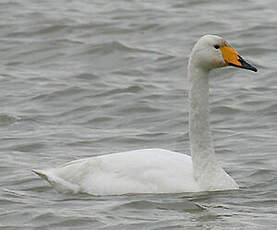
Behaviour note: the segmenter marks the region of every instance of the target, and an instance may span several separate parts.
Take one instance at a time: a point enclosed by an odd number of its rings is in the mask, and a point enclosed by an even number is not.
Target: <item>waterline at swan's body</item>
[[[57,190],[67,193],[86,193],[98,195],[109,195],[113,190],[112,194],[137,193],[169,193],[192,192],[209,191],[226,189],[224,186],[220,189],[208,185],[204,186],[200,186],[195,180],[193,174],[192,161],[190,156],[181,153],[160,149],[143,149],[94,157],[90,158],[73,161],[60,167],[47,170],[36,170],[37,173],[44,176]],[[220,178],[209,178],[215,182]]]
[[[161,149],[145,149],[105,155],[74,161],[55,169],[38,172],[47,175],[47,179],[55,188],[56,178],[60,178],[57,189],[63,192],[81,192],[93,194],[111,194],[112,188],[112,194],[135,193],[168,193],[173,192],[175,193],[187,191],[199,191],[201,190],[193,178],[191,157],[187,155]]]

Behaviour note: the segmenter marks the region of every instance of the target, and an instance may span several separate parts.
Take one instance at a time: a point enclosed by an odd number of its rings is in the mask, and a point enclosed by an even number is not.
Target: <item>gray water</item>
[[[275,0],[259,1],[250,0],[220,1],[176,1],[106,0],[84,1],[62,0],[56,1],[13,0],[0,2],[0,109],[0,158],[0,229],[7,229],[181,229],[277,229],[277,173],[276,142],[277,82],[276,78],[277,48],[277,5]],[[232,191],[201,193],[131,195],[111,196],[67,195],[56,192],[45,182],[31,172],[31,168],[48,168],[73,160],[97,155],[134,149],[159,147],[189,154],[186,67],[190,51],[198,37],[208,33],[221,35],[235,47],[243,57],[260,69],[257,73],[233,68],[220,69],[211,73],[219,76],[211,78],[211,125],[218,159],[227,172],[231,174],[241,187],[240,191]]]

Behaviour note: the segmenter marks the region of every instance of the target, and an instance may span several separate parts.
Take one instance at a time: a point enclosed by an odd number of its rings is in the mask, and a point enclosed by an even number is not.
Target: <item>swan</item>
[[[49,182],[56,190],[66,193],[85,193],[95,195],[117,195],[131,193],[169,193],[192,192],[227,190],[232,190],[239,189],[238,185],[231,176],[226,173],[216,160],[211,134],[209,120],[209,105],[208,101],[209,87],[209,79],[208,74],[212,69],[227,66],[233,66],[250,70],[257,71],[255,67],[249,64],[221,37],[214,35],[204,35],[197,42],[193,48],[190,56],[188,65],[189,91],[189,132],[191,156],[182,153],[161,149],[143,149],[110,154],[92,157],[73,161],[57,167],[44,170],[33,169],[33,172]]]

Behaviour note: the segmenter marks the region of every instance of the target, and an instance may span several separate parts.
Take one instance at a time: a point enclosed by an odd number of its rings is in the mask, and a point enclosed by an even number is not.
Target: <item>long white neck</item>
[[[211,173],[217,171],[221,169],[218,165],[215,159],[215,155],[212,140],[210,128],[209,117],[209,82],[208,73],[210,72],[196,67],[190,59],[188,71],[189,79],[189,132],[191,149],[194,174],[195,179],[199,181],[206,180],[206,175],[211,175]]]

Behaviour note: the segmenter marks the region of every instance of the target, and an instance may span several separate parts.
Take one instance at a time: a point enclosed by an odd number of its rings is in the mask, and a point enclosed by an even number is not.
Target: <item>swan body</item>
[[[59,167],[46,170],[35,170],[35,172],[43,177],[58,190],[62,192],[77,193],[87,193],[97,195],[122,194],[127,193],[172,193],[196,191],[200,190],[199,186],[193,178],[193,174],[191,157],[187,155],[162,149],[144,149],[104,155],[73,161]]]
[[[211,69],[230,65],[255,71],[258,70],[246,62],[239,55],[223,38],[213,35],[206,35],[201,37],[194,47],[190,56],[188,67],[189,89],[189,129],[191,152],[192,157],[185,154],[162,149],[144,149],[104,155],[73,161],[55,168],[44,170],[32,170],[37,174],[48,181],[56,190],[66,193],[86,193],[96,195],[117,195],[129,193],[168,193],[191,192],[225,190],[238,189],[239,187],[235,181],[220,167],[216,160],[211,135],[209,120],[209,104],[208,100],[209,90],[209,79],[208,75]]]

